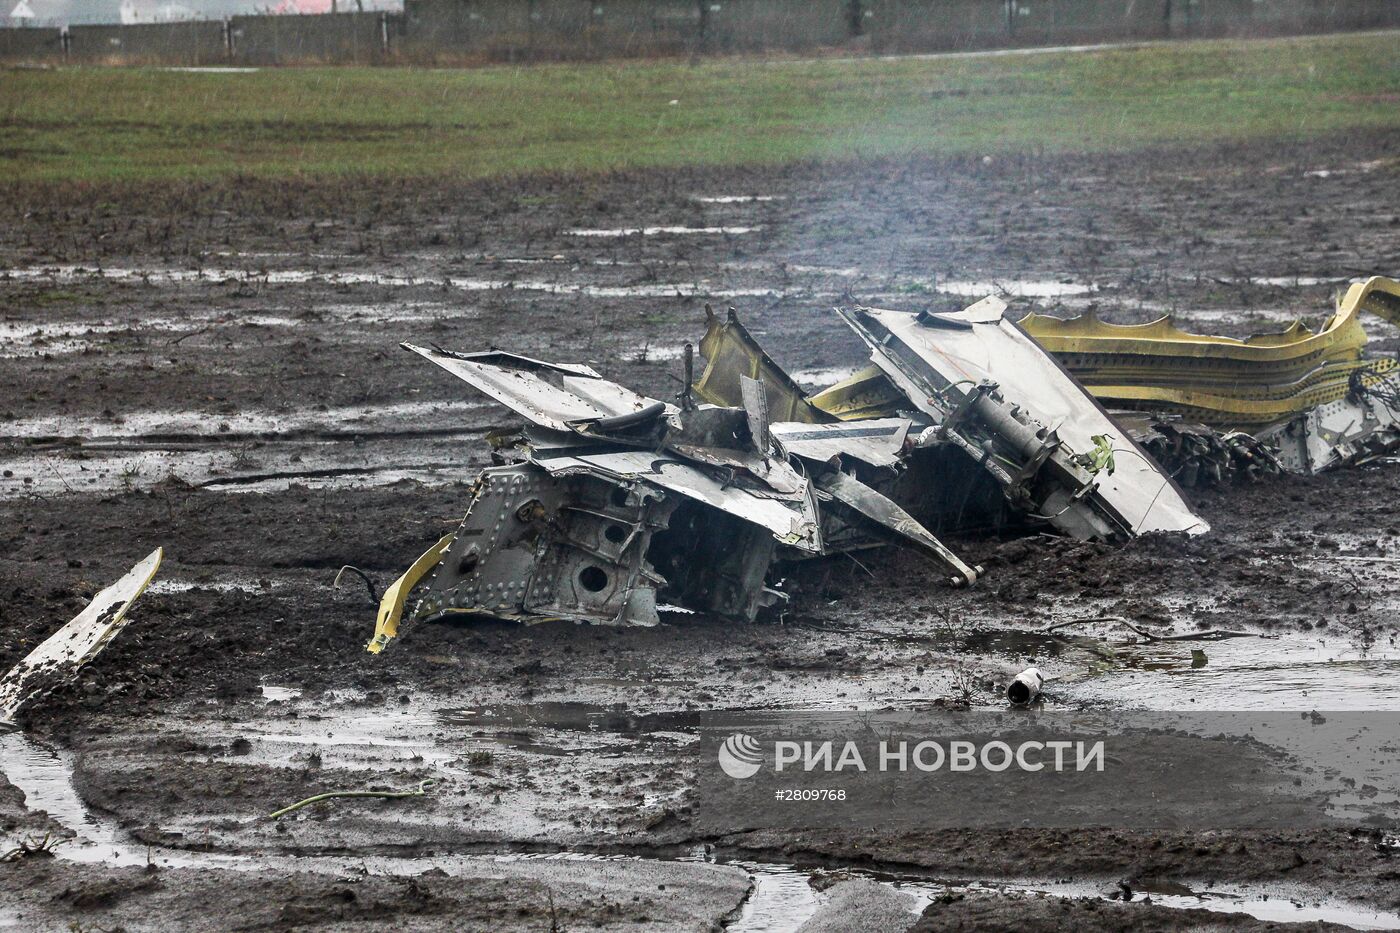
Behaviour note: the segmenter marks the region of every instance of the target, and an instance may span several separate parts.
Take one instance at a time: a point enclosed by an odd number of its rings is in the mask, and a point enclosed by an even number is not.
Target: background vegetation
[[[855,60],[658,62],[506,67],[442,71],[360,68],[282,69],[236,74],[134,69],[65,69],[0,73],[0,176],[13,181],[90,181],[225,177],[236,174],[277,177],[339,174],[483,176],[693,164],[737,164],[908,153],[970,154],[1124,150],[1160,144],[1330,133],[1400,124],[1400,69],[1391,35],[1357,35],[1245,42],[1199,42],[1094,52]]]

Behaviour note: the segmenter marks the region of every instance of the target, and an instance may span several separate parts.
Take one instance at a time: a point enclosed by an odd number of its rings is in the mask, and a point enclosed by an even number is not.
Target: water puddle
[[[192,449],[180,444],[133,450],[82,449],[73,457],[40,453],[0,459],[0,499],[58,496],[67,494],[129,492],[170,484],[233,493],[281,491],[295,485],[313,489],[358,489],[411,481],[439,487],[465,480],[474,473],[474,463],[461,457],[460,443],[447,436],[416,445],[412,457],[404,457],[403,440],[390,436],[364,443],[352,443],[347,439],[310,441],[304,443],[230,444]]]
[[[633,360],[645,362],[656,362],[677,360],[684,357],[684,344],[668,343],[661,344],[645,344],[634,348],[628,355]]]
[[[477,416],[491,404],[483,401],[425,401],[282,411],[251,409],[225,413],[190,410],[158,410],[130,411],[108,416],[54,415],[0,421],[0,440],[51,438],[83,438],[89,440],[125,438],[246,438],[254,435],[264,440],[280,435],[315,433],[340,433],[348,437],[365,432],[403,430],[410,424],[426,424],[437,427],[459,424],[470,429],[469,419]]]
[[[1349,168],[1321,168],[1304,171],[1302,177],[1324,179],[1336,176],[1348,175],[1357,172],[1364,174],[1372,172],[1388,164],[1389,160],[1381,159],[1355,163]]]
[[[1332,923],[1360,930],[1393,930],[1400,926],[1400,916],[1366,907],[1297,895],[1293,897],[1270,897],[1256,890],[1217,885],[1199,893],[1154,893],[1149,891],[1134,893],[1134,902],[1151,901],[1154,905],[1179,909],[1202,909],[1216,912],[1248,915],[1265,922],[1278,923]]]
[[[179,594],[194,591],[210,591],[222,593],[238,592],[252,594],[265,593],[275,585],[270,582],[265,586],[256,580],[233,581],[225,580],[204,582],[163,578],[152,581],[146,588],[147,594]]]
[[[124,841],[114,825],[97,817],[81,800],[72,782],[73,762],[69,753],[38,744],[23,733],[0,734],[0,769],[8,781],[24,793],[26,807],[32,811],[44,811],[55,821],[75,834],[75,838],[58,847],[55,853],[66,859],[83,863],[101,863],[144,867],[148,862],[146,851]],[[190,856],[187,860],[179,853],[171,852],[167,859],[155,860],[158,865],[195,867],[202,857]]]
[[[424,401],[381,405],[344,406],[319,410],[208,412],[188,410],[150,410],[103,416],[56,415],[0,421],[0,441],[16,442],[8,457],[0,460],[0,498],[145,489],[169,480],[231,492],[267,492],[298,484],[313,488],[358,488],[413,480],[435,485],[462,479],[467,467],[460,448],[460,437],[478,435],[490,403],[482,401]]]
[[[1323,285],[1337,285],[1365,281],[1360,277],[1311,276],[1295,275],[1293,276],[1254,276],[1248,277],[1226,278],[1225,281],[1236,284],[1247,284],[1289,288],[1298,287],[1309,287]]]
[[[1295,310],[1263,308],[1192,309],[1176,311],[1168,315],[1177,326],[1189,331],[1204,322],[1248,325],[1261,324],[1279,325],[1281,329],[1301,319],[1306,320],[1309,316],[1300,314]],[[1316,315],[1319,322],[1323,319],[1324,315]]]
[[[350,253],[332,253],[289,251],[258,251],[221,250],[217,251],[202,251],[197,255],[201,258],[209,257],[253,259],[265,260],[270,259],[280,260],[297,259],[313,259],[358,261],[362,259],[362,255]]]
[[[1328,638],[1292,634],[1278,639],[1238,638],[1212,642],[1164,642],[1113,648],[1115,660],[1095,663],[1093,673],[1076,664],[1067,669],[1046,665],[1060,680],[1046,688],[1075,704],[1111,704],[1129,708],[1170,710],[1339,711],[1388,710],[1400,708],[1400,648],[1387,644],[1366,648],[1343,637]],[[1122,632],[1112,632],[1105,637],[1121,642]],[[1204,662],[1192,653],[1204,652]]]
[[[249,74],[258,72],[262,69],[254,67],[216,66],[171,66],[159,69],[163,71],[181,73],[210,74]]]
[[[583,285],[570,287],[570,292],[591,297],[619,298],[640,297],[699,297],[722,298],[767,297],[781,294],[780,290],[764,286],[747,287],[717,286],[702,281],[694,283],[616,286],[593,286]]]
[[[294,486],[317,491],[359,489],[392,485],[402,482],[414,482],[427,486],[440,486],[461,480],[464,474],[452,464],[442,463],[419,468],[377,467],[351,470],[335,469],[320,475],[305,472],[291,471],[279,475],[265,476],[251,479],[239,477],[207,480],[202,484],[204,488],[227,493],[264,493],[285,491]]]
[[[396,302],[391,306],[376,304],[351,304],[318,306],[312,315],[317,320],[328,319],[339,323],[358,324],[415,323],[442,321],[458,321],[474,319],[480,314],[473,309],[436,303],[414,302]],[[294,321],[298,325],[303,325],[305,321]]]
[[[736,195],[701,196],[693,196],[693,200],[701,203],[716,204],[762,203],[785,199],[785,196]]]
[[[227,269],[209,268],[195,270],[108,268],[90,268],[71,265],[0,270],[0,281],[73,281],[93,278],[144,285],[249,283],[266,285],[317,284],[333,286],[368,285],[401,288],[435,287],[467,292],[536,291],[548,294],[614,298],[635,297],[706,296],[718,298],[763,297],[776,293],[772,287],[713,287],[705,282],[649,283],[626,285],[603,285],[523,279],[492,279],[457,276],[430,277],[344,271]],[[742,234],[759,228],[649,228],[630,231],[573,231],[577,236],[624,236],[649,232]]]
[[[279,870],[339,874],[351,869],[392,876],[411,876],[436,868],[451,874],[480,874],[484,865],[527,865],[532,862],[568,861],[581,863],[670,865],[678,868],[685,864],[728,866],[746,872],[753,886],[738,915],[726,928],[737,933],[772,933],[795,930],[819,910],[825,898],[812,884],[821,869],[720,857],[705,853],[666,859],[575,852],[418,857],[271,857],[199,852],[132,845],[114,825],[93,813],[78,796],[72,780],[72,755],[40,744],[22,733],[0,735],[0,772],[25,794],[27,808],[45,813],[76,835],[55,850],[58,857],[77,862],[140,867],[153,864],[165,867],[253,871]],[[1360,929],[1400,929],[1400,915],[1317,897],[1290,888],[1288,896],[1272,896],[1260,890],[1239,886],[1218,886],[1198,893],[1177,884],[1168,893],[1136,892],[1134,900],[1150,899],[1160,906],[1240,913],[1275,922],[1334,922]],[[914,896],[913,911],[920,911],[936,898],[947,894],[1040,897],[1102,897],[1090,885],[1034,881],[953,881],[910,874],[893,874],[838,866],[843,873],[876,881]],[[294,699],[294,692],[264,687],[268,699]]]
[[[197,330],[207,330],[214,326],[247,327],[294,327],[303,322],[284,316],[251,314],[232,316],[225,314],[211,314],[187,317],[149,317],[124,320],[105,319],[89,321],[44,322],[0,321],[0,358],[17,358],[81,353],[103,343],[102,337],[109,343],[114,336],[128,334],[139,337],[152,333],[191,333]]]
[[[1049,280],[1004,280],[958,281],[949,280],[932,282],[931,287],[940,293],[975,298],[997,295],[1021,298],[1051,298],[1086,295],[1099,291],[1099,285],[1090,283],[1080,283]]]
[[[790,866],[744,861],[730,863],[748,872],[752,880],[753,890],[743,906],[741,915],[725,928],[732,933],[772,933],[797,929],[817,912],[821,904],[819,896],[810,883],[812,875]]]
[[[791,373],[792,379],[804,387],[817,388],[825,388],[849,378],[857,372],[857,368],[852,366],[816,368],[796,371]]]
[[[653,226],[638,228],[576,228],[565,231],[566,235],[581,237],[615,237],[671,235],[741,235],[756,232],[761,227],[737,226],[691,227],[683,226]]]

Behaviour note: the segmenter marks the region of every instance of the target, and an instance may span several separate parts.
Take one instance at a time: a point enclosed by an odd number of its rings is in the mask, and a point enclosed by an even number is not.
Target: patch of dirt
[[[412,627],[380,658],[364,653],[375,613],[361,584],[329,587],[342,564],[359,566],[383,586],[460,519],[469,482],[488,454],[476,433],[504,416],[498,408],[462,413],[469,391],[394,345],[401,340],[590,362],[606,375],[662,398],[675,394],[679,345],[700,335],[704,304],[731,305],[791,372],[859,367],[863,349],[827,309],[838,302],[949,310],[972,302],[948,283],[1069,283],[1086,287],[1057,298],[1017,299],[1018,307],[1136,322],[1174,311],[1185,326],[1238,336],[1329,311],[1332,282],[1294,287],[1251,277],[1345,277],[1400,270],[1395,189],[1400,137],[1362,132],[1337,141],[1296,139],[1096,157],[926,160],[537,178],[506,183],[241,181],[124,188],[9,187],[0,202],[0,311],[0,425],[0,666],[11,665],[156,544],[167,549],[159,587],[140,598],[127,631],[74,683],[22,715],[29,730],[78,753],[77,786],[85,801],[145,843],[252,855],[572,848],[681,854],[704,842],[688,826],[688,778],[674,743],[628,725],[628,717],[671,711],[877,706],[943,698],[992,707],[1021,656],[978,639],[1076,617],[1120,615],[1152,627],[1231,628],[1359,646],[1395,645],[1397,582],[1384,565],[1330,560],[1339,554],[1389,557],[1400,544],[1393,506],[1400,474],[1391,464],[1190,494],[1215,531],[1199,539],[1148,537],[1121,548],[1007,534],[949,536],[948,544],[988,573],[971,591],[945,590],[917,556],[889,553],[794,568],[787,616],[745,626],[686,616],[653,630],[487,623]],[[382,877],[105,868],[29,858],[7,866],[4,904],[31,925],[204,926],[215,895],[250,928],[550,927],[549,891],[564,927],[684,927],[657,897],[563,896],[560,883]],[[1304,883],[1393,910],[1393,848],[1348,834],[1082,832],[749,836],[723,841],[734,851],[830,864],[902,864],[941,873],[1055,875],[1093,881],[1187,876],[1258,884]],[[933,905],[923,929],[1166,929],[1179,924],[1255,930],[1255,921],[1148,907],[990,897]],[[408,786],[427,773],[444,780],[429,800],[333,803],[277,830],[256,816],[319,789]],[[488,728],[452,713],[508,704],[581,704],[621,720],[598,731],[540,723]],[[754,227],[751,234],[579,237],[570,229],[660,226]],[[0,788],[0,818],[9,837],[52,827]],[[123,419],[172,412],[193,416],[201,430],[123,431]],[[220,423],[257,416],[302,418],[296,431],[221,431]],[[1376,352],[1400,349],[1400,331],[1376,327]],[[771,201],[700,203],[697,195],[766,195]],[[265,486],[195,484],[289,473]],[[298,701],[263,700],[262,685],[299,691]],[[403,721],[403,745],[379,742]]]

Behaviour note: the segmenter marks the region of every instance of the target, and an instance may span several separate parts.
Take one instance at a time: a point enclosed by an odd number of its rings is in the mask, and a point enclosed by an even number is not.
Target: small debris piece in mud
[[[4,729],[23,706],[65,682],[106,647],[125,625],[129,608],[146,588],[158,569],[164,553],[159,547],[115,583],[98,593],[83,611],[44,641],[0,679],[0,732]]]

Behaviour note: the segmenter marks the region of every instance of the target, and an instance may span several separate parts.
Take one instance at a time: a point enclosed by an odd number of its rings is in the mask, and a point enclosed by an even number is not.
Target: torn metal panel
[[[1313,474],[1338,467],[1362,463],[1400,449],[1400,373],[1371,368],[1356,372],[1349,381],[1349,392],[1343,397],[1318,406],[1289,422],[1258,432],[1258,440],[1276,447],[1279,464],[1291,472]]]
[[[643,481],[694,500],[766,529],[779,543],[812,553],[822,553],[820,522],[807,482],[801,480],[796,491],[786,494],[756,485],[728,485],[696,467],[670,455],[636,451],[617,451],[576,454],[563,450],[537,453],[533,460],[552,475],[563,476],[580,473],[593,473],[621,481]]]
[[[732,471],[739,470],[758,480],[780,495],[799,495],[806,482],[788,463],[785,457],[771,449],[771,437],[765,425],[756,425],[753,416],[745,409],[702,405],[669,418],[656,446],[662,446],[684,458],[703,465]]]
[[[1228,486],[1243,480],[1253,481],[1281,472],[1282,468],[1275,453],[1253,436],[1240,432],[1219,432],[1205,425],[1187,422],[1178,418],[1127,411],[1114,411],[1113,418],[1183,487]]]
[[[695,611],[751,622],[761,609],[786,601],[786,596],[766,586],[767,575],[779,551],[778,542],[767,529],[690,499],[679,499],[667,530],[655,536],[647,558],[667,582],[660,595],[665,602]]]
[[[865,484],[838,470],[833,470],[820,475],[815,481],[818,489],[869,523],[866,529],[887,542],[911,545],[953,573],[950,582],[955,586],[970,585],[977,580],[981,569],[969,567],[901,507]]]
[[[555,476],[533,463],[487,468],[478,479],[468,511],[429,580],[413,614],[416,620],[456,614],[471,614],[529,621],[564,618],[612,624],[657,625],[656,592],[665,582],[645,559],[653,535],[665,528],[676,501],[647,484],[618,484],[587,473]]]
[[[779,422],[771,425],[771,431],[789,453],[807,460],[824,463],[837,458],[848,457],[877,468],[893,468],[901,465],[904,446],[913,423],[909,418],[887,418],[819,425],[793,422]]]
[[[699,397],[713,404],[732,407],[743,407],[741,376],[762,382],[766,386],[768,407],[774,420],[810,423],[824,423],[835,419],[809,403],[803,390],[784,370],[765,353],[732,311],[723,320],[707,309],[707,330],[698,347],[707,362],[704,371],[693,387]]]
[[[370,653],[377,654],[383,651],[390,640],[396,637],[407,598],[416,585],[435,568],[445,554],[454,537],[450,534],[443,537],[416,560],[405,573],[386,589],[381,599],[376,624],[375,632],[365,649]]]
[[[126,624],[130,607],[144,591],[157,572],[163,557],[163,549],[157,548],[118,580],[98,593],[84,610],[39,645],[0,679],[0,720],[11,720],[22,706],[58,686],[98,655]]]
[[[742,374],[740,378],[743,405],[752,442],[759,452],[766,457],[771,447],[770,418],[765,383]]]
[[[588,366],[552,364],[500,351],[464,354],[420,347],[405,343],[403,347],[422,356],[537,425],[559,431],[570,431],[582,423],[637,414],[662,404],[604,379]]]
[[[877,366],[871,365],[864,368],[847,379],[837,383],[810,397],[809,401],[815,407],[844,421],[849,420],[853,421],[887,417],[895,414],[903,407],[907,407],[907,400]]]
[[[650,399],[620,385],[601,378],[593,378],[565,375],[558,380],[564,389],[587,401],[600,411],[613,413],[611,418],[624,418],[630,415],[639,415],[647,411],[656,412],[659,406],[664,409],[664,403]]]
[[[1367,336],[1361,321],[1364,312],[1400,324],[1400,283],[1379,276],[1350,286],[1333,313],[1315,333],[1299,320],[1283,331],[1240,339],[1191,333],[1179,329],[1170,317],[1137,326],[1106,323],[1089,314],[1068,321],[1034,313],[1021,320],[1021,327],[1058,359],[1097,397],[1116,407],[1177,413],[1219,429],[1260,430],[1294,418],[1320,406],[1342,401],[1351,393],[1351,376],[1360,371],[1383,376],[1397,370],[1396,361],[1363,359]]]
[[[1393,323],[1400,323],[1400,284],[1379,275],[1350,286],[1335,311],[1316,332],[1297,320],[1282,332],[1252,336],[1244,339],[1190,333],[1178,329],[1169,316],[1141,325],[1109,324],[1089,314],[1069,321],[1032,313],[1021,321],[1025,330],[1055,355],[1122,355],[1118,362],[1128,367],[1143,357],[1199,360],[1204,371],[1212,373],[1250,375],[1237,364],[1245,364],[1245,369],[1272,367],[1274,372],[1296,372],[1298,364],[1310,368],[1319,361],[1350,359],[1368,340],[1359,318],[1365,310]]]
[[[957,314],[920,314],[864,309],[841,313],[871,348],[873,361],[912,404],[939,424],[938,438],[961,446],[1000,481],[1012,499],[1022,501],[1031,514],[1078,538],[1119,539],[1150,531],[1205,532],[1210,526],[1192,512],[1173,481],[1152,462],[1065,371],[1005,316],[1006,304],[990,297]],[[1082,460],[1099,446],[1098,436],[1126,451],[1113,472],[1089,469]]]
[[[751,620],[773,595],[763,584],[778,542],[767,529],[644,482],[608,477],[598,471],[565,469],[553,474],[536,463],[522,463],[485,470],[476,485],[468,512],[419,596],[410,619],[417,621],[472,615],[532,622],[561,619],[609,624],[652,626],[659,622],[658,605],[662,601],[725,617]]]

